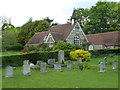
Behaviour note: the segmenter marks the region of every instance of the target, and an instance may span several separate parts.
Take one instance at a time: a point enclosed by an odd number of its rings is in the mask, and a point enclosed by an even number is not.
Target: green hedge
[[[53,58],[57,60],[58,58],[58,51],[51,51],[47,52],[49,51],[43,51],[45,52],[34,53],[36,52],[32,53],[24,54],[20,55],[16,55],[6,56],[2,56],[2,65],[4,66],[8,65],[19,66],[23,65],[23,61],[26,60],[30,60],[30,62],[34,63],[35,65],[37,60],[41,60],[45,62],[47,62],[47,60]],[[96,55],[97,56],[103,55],[114,54],[120,54],[120,49],[100,49],[98,50],[89,50],[89,51],[92,55],[92,56]],[[70,59],[69,56],[69,52],[71,51],[65,51],[65,59],[68,59],[66,60]]]
[[[116,55],[120,54],[120,48],[115,48],[111,49],[101,49],[93,50],[89,50],[89,52],[93,55],[98,55],[96,56],[103,55],[112,54],[116,54]]]
[[[35,65],[37,60],[41,60],[45,62],[47,62],[47,60],[53,58],[57,59],[58,57],[58,51],[53,51],[55,52],[46,52],[32,53],[25,54],[19,55],[3,56],[2,57],[2,64],[3,66],[10,65],[15,66],[19,66],[23,65],[23,61],[26,60],[30,60],[30,62],[34,63]]]

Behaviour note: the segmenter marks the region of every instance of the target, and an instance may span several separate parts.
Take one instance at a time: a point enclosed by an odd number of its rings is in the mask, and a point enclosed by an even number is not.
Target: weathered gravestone
[[[55,59],[48,59],[48,64],[50,65],[54,65],[55,63]]]
[[[56,59],[48,59],[48,65],[45,67],[50,68],[54,68],[55,60]]]
[[[54,70],[57,71],[61,71],[61,65],[59,63],[55,63],[57,64],[54,64]]]
[[[116,61],[112,61],[112,69],[116,69],[117,63]]]
[[[35,63],[40,66],[43,61],[40,61],[40,60]]]
[[[77,59],[78,63],[78,64],[82,64],[82,59],[80,58]]]
[[[72,61],[69,60],[67,65],[67,69],[70,70],[72,70]]]
[[[58,62],[60,63],[64,62],[64,50],[60,50],[58,53]]]
[[[42,62],[40,66],[40,70],[42,73],[47,72],[46,69],[46,63],[44,62]]]
[[[30,74],[31,76],[30,69],[29,60],[25,60],[24,62],[23,69],[23,75],[29,76]]]
[[[98,72],[105,72],[106,71],[105,68],[105,62],[100,62],[100,71]]]
[[[7,66],[6,69],[5,74],[5,78],[10,78],[14,77],[13,74],[13,67],[9,66]]]

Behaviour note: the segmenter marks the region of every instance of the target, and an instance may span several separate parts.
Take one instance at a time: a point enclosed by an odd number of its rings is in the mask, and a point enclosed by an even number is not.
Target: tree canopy
[[[74,10],[76,15],[75,15],[78,21],[86,34],[102,33],[104,32],[117,31],[119,30],[119,27],[120,23],[118,21],[118,16],[120,12],[118,13],[119,8],[118,10],[118,8],[120,4],[116,2],[110,2],[102,1],[104,2],[98,1],[100,2],[97,2],[95,6],[93,6],[89,9],[79,8]]]
[[[24,25],[19,28],[20,29],[17,37],[20,44],[21,43],[23,45],[25,45],[32,36],[37,32],[45,31],[49,30],[50,26],[49,22],[48,22],[45,20],[37,20],[32,22],[31,20],[28,20],[28,22],[24,24]]]

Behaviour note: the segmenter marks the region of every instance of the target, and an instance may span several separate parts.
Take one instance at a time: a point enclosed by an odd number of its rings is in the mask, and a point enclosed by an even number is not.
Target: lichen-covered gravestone
[[[47,72],[46,69],[46,63],[44,62],[42,62],[40,66],[40,70],[42,73]]]
[[[100,62],[100,71],[98,72],[105,72],[106,71],[105,68],[105,62]]]
[[[5,78],[10,78],[14,77],[13,74],[13,67],[9,66],[7,66],[6,69],[5,74]]]
[[[61,71],[61,65],[59,63],[55,63],[57,64],[54,64],[54,70],[57,71]]]
[[[116,61],[112,61],[112,69],[116,69],[117,63]]]
[[[24,62],[23,69],[23,75],[29,76],[30,74],[31,76],[30,69],[29,60],[25,60]]]
[[[64,62],[64,50],[60,50],[58,53],[58,62],[60,63]]]
[[[72,70],[72,61],[69,60],[67,65],[67,69],[70,70]]]
[[[55,59],[48,59],[48,64],[50,65],[54,65],[55,63]]]

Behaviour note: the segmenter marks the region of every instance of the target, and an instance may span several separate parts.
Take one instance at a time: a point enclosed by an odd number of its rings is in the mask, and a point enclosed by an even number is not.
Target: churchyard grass
[[[66,67],[62,67],[62,72],[57,72],[52,68],[47,68],[48,73],[42,73],[38,70],[31,70],[32,75],[30,76],[26,76],[22,75],[22,67],[17,67],[17,68],[14,72],[14,78],[4,78],[4,76],[5,68],[2,69],[3,71],[2,77],[3,75],[2,82],[2,87],[5,88],[118,88],[118,70],[112,70],[112,66],[110,64],[111,61],[114,60],[118,60],[118,56],[116,55],[112,56],[114,57],[106,56],[108,61],[106,68],[107,71],[105,72],[100,72],[99,73],[100,69],[99,63],[101,60],[102,62],[104,57],[102,56],[97,57],[93,57],[92,56],[91,61],[87,62],[87,67],[88,65],[89,69],[85,69],[82,71],[80,71],[77,67],[77,61],[73,61],[73,70],[67,70],[67,68]]]

